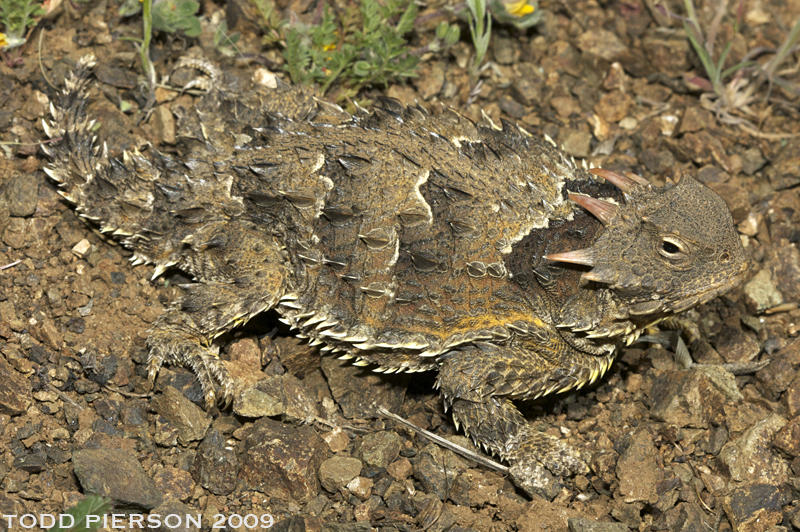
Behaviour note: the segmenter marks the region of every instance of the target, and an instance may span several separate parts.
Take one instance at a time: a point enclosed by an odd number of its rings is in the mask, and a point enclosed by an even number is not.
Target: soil
[[[142,68],[132,38],[141,34],[140,17],[120,18],[118,0],[91,1],[64,4],[36,27],[14,66],[0,64],[0,142],[0,192],[0,408],[0,515],[60,514],[90,492],[112,496],[119,514],[202,514],[202,529],[209,529],[223,514],[228,529],[260,528],[269,522],[237,521],[234,515],[271,517],[274,530],[430,530],[434,531],[695,530],[782,531],[800,527],[800,340],[797,336],[800,317],[800,154],[797,55],[790,55],[779,73],[791,86],[763,83],[748,104],[714,113],[694,78],[705,76],[678,20],[663,15],[648,2],[542,1],[543,22],[526,31],[495,24],[480,90],[471,104],[467,65],[473,48],[464,39],[445,54],[426,54],[417,79],[362,94],[368,100],[384,94],[406,102],[445,103],[478,120],[482,111],[556,140],[571,155],[613,170],[635,172],[660,185],[689,171],[726,198],[754,266],[752,278],[736,290],[687,314],[701,334],[687,340],[695,365],[675,360],[673,342],[639,343],[624,349],[607,377],[589,389],[524,405],[535,427],[565,439],[589,457],[590,474],[563,479],[542,497],[530,499],[502,475],[443,449],[374,412],[374,402],[452,441],[470,446],[443,410],[431,375],[376,375],[321,353],[294,337],[269,312],[223,340],[223,357],[240,386],[233,408],[205,412],[194,376],[182,368],[164,368],[152,390],[143,364],[148,326],[179,295],[180,271],[150,282],[152,266],[130,267],[130,253],[78,218],[42,171],[48,161],[39,148],[50,101],[77,58],[91,51],[100,59],[89,107],[112,154],[150,145],[179,156],[183,146],[170,109],[177,101],[190,106],[194,96],[160,87],[154,112],[143,122]],[[252,8],[242,0],[223,5],[203,2],[203,33],[197,40],[158,34],[151,52],[160,81],[171,75],[174,63],[192,49],[238,75],[281,69],[280,51],[264,48]],[[732,43],[726,66],[737,63],[751,50],[777,48],[800,13],[800,1],[744,0],[741,30],[734,31],[735,13],[726,15],[719,27],[716,51]],[[214,27],[225,16],[232,31],[241,32],[239,61],[221,55],[213,46]],[[421,48],[433,38],[439,5],[426,5],[411,42]],[[705,28],[711,27],[717,2],[696,2]],[[279,7],[310,17],[315,3],[296,1]],[[670,10],[680,12],[682,2],[671,1]],[[18,520],[4,526],[20,530]]]

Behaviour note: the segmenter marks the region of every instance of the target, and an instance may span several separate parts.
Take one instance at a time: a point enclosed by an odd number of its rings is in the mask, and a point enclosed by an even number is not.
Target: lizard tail
[[[80,213],[86,208],[85,191],[92,184],[98,164],[103,157],[99,153],[99,147],[94,145],[96,139],[92,133],[95,122],[86,118],[87,89],[91,69],[97,64],[93,54],[89,54],[79,60],[75,71],[69,74],[57,105],[50,104],[52,119],[50,123],[45,119],[42,120],[44,130],[51,142],[43,144],[42,150],[51,158],[52,164],[43,170],[60,186],[59,194],[76,205]]]
[[[98,224],[101,233],[109,233],[135,252],[131,259],[135,264],[153,262],[161,269],[176,262],[180,244],[167,242],[161,229],[169,215],[163,207],[165,202],[159,190],[166,168],[162,158],[155,153],[152,161],[137,151],[125,152],[122,161],[109,157],[106,145],[100,147],[93,132],[95,121],[88,118],[86,111],[91,70],[97,64],[94,55],[88,54],[79,60],[75,69],[65,81],[65,86],[55,105],[51,104],[51,121],[43,120],[43,127],[50,140],[42,149],[52,161],[44,170],[59,186],[59,194],[73,204],[81,217]]]

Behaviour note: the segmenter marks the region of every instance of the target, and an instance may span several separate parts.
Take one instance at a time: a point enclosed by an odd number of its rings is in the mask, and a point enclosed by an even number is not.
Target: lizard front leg
[[[577,452],[556,438],[533,429],[512,403],[511,399],[530,399],[557,392],[579,387],[596,379],[611,363],[610,357],[587,355],[574,350],[557,337],[550,339],[540,335],[536,342],[530,340],[507,346],[484,343],[468,346],[444,355],[437,383],[447,404],[452,406],[454,419],[474,440],[510,463],[513,481],[530,494],[545,495],[553,485],[552,474],[560,477],[572,474],[588,472],[588,468]]]
[[[214,338],[247,321],[255,315],[276,305],[285,292],[288,280],[285,252],[274,238],[235,222],[217,222],[205,226],[184,240],[188,247],[179,267],[194,275],[198,283],[183,286],[188,293],[159,318],[150,330],[147,345],[149,349],[148,368],[150,379],[154,379],[164,363],[186,366],[195,373],[202,387],[206,405],[209,409],[216,401],[218,385],[222,402],[228,404],[233,396],[233,382],[212,344]]]

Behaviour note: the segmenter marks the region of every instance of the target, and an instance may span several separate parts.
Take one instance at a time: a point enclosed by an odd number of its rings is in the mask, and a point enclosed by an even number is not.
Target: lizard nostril
[[[726,251],[719,256],[719,262],[724,263],[729,262],[730,260],[730,254]]]

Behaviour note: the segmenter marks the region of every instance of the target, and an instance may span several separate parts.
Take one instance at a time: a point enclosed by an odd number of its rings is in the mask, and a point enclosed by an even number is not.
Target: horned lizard
[[[579,454],[556,438],[532,429],[511,401],[575,389],[594,382],[610,368],[619,344],[634,341],[646,326],[707,301],[741,282],[750,264],[723,199],[686,173],[676,185],[660,188],[635,175],[590,168],[567,157],[551,141],[538,139],[512,124],[474,123],[447,106],[431,111],[384,98],[370,111],[359,109],[354,117],[298,88],[283,85],[240,93],[219,89],[220,71],[199,59],[187,63],[212,75],[210,89],[193,110],[174,108],[187,153],[179,160],[155,151],[125,153],[121,162],[96,145],[86,113],[88,80],[96,59],[89,55],[78,62],[44,130],[54,142],[44,149],[53,161],[47,171],[80,214],[133,250],[133,263],[155,263],[154,278],[173,266],[193,276],[196,282],[184,287],[187,294],[156,321],[149,333],[149,376],[154,379],[163,363],[188,366],[197,376],[209,405],[232,397],[233,383],[211,340],[270,308],[312,342],[382,372],[439,370],[436,385],[454,418],[474,440],[509,462],[515,483],[532,493],[549,478],[587,470]]]

